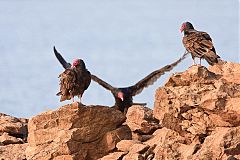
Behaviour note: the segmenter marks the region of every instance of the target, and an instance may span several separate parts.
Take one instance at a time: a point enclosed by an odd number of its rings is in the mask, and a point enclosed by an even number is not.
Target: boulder
[[[145,142],[144,143],[150,146],[155,146],[154,150],[153,151],[155,154],[155,159],[175,159],[180,158],[180,156],[177,150],[181,143],[185,143],[185,138],[181,136],[175,131],[164,127],[164,128],[156,130],[153,134],[153,138]]]
[[[124,137],[122,132],[124,132],[122,129],[116,130],[126,119],[124,115],[121,112],[111,108],[102,106],[85,106],[81,104],[77,103],[72,104],[63,106],[58,109],[54,111],[49,111],[36,116],[30,119],[28,127],[29,133],[28,139],[29,145],[26,151],[27,159],[45,159],[45,160],[54,158],[58,159],[61,157],[68,157],[68,159],[77,159],[75,160],[84,159],[96,159],[102,157],[107,154],[109,150],[113,150],[114,146],[108,146],[109,144],[116,143],[116,138],[118,134],[120,137]],[[109,136],[109,134],[113,134],[115,136]],[[109,139],[111,139],[111,143],[108,142]]]
[[[15,144],[21,144],[25,142],[20,138],[17,138],[9,135],[8,133],[4,132],[0,137],[0,142],[2,145]]]
[[[193,155],[188,157],[190,159],[230,159],[228,158],[235,159],[240,159],[240,127],[235,127],[231,128],[227,127],[217,127],[211,134],[211,135],[207,137],[201,147],[196,154]]]
[[[121,141],[128,140],[132,139],[131,132],[131,131],[128,126],[124,125],[125,126],[120,126],[120,127],[112,131],[107,132],[103,137],[101,141],[99,142],[98,147],[99,148],[105,152],[109,152],[113,151],[116,147],[117,143]]]
[[[239,63],[225,62],[224,63],[220,63],[216,65],[211,66],[207,69],[209,69],[209,71],[216,73],[214,74],[218,74],[222,76],[222,78],[231,83],[231,82],[234,83],[240,84],[240,67]]]
[[[138,143],[140,144],[137,143],[135,144],[134,144],[130,147],[129,152],[132,153],[140,153],[141,154],[146,152],[150,147],[149,145]]]
[[[14,117],[1,113],[0,114],[0,135],[4,134],[2,133],[7,133],[13,137],[19,138],[26,139],[28,131],[27,130],[27,126],[28,120],[23,118],[18,118]]]
[[[210,71],[203,66],[192,66],[186,71],[181,73],[177,73],[171,76],[165,85],[165,86],[158,88],[155,95],[154,116],[160,121],[162,126],[176,131],[183,136],[189,136],[193,137],[197,135],[204,135],[208,134],[208,130],[212,130],[217,127],[221,127],[240,126],[240,109],[238,103],[236,103],[240,97],[240,84],[235,83],[225,80],[224,76]],[[229,65],[228,63],[225,65]]]
[[[123,140],[119,142],[119,144],[118,142],[116,146],[119,151],[128,152],[130,151],[131,147],[135,144],[140,144],[141,142],[133,140]]]
[[[235,63],[228,63],[219,64],[209,67],[209,69],[203,66],[192,66],[187,70],[181,73],[176,73],[171,76],[163,87],[157,89],[155,97],[155,103],[153,112],[155,117],[159,120],[161,125],[163,128],[154,132],[154,137],[144,143],[150,145],[155,144],[157,145],[154,151],[156,159],[219,159],[238,158],[240,146],[238,141],[240,137],[238,133],[238,129],[240,125],[240,110],[239,106],[240,98],[240,85],[239,81],[240,69],[240,65]],[[231,143],[225,146],[224,143]]]
[[[147,134],[151,134],[157,129],[161,126],[159,126],[159,122],[153,115],[153,111],[149,108],[139,105],[134,105],[129,108],[127,113],[126,116],[127,118],[126,122],[127,124],[130,128],[132,132],[146,135]]]

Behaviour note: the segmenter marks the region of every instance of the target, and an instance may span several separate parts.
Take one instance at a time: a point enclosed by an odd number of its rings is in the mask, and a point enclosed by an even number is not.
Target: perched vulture
[[[81,98],[85,90],[89,87],[91,80],[91,75],[89,71],[86,68],[85,64],[83,60],[79,59],[74,60],[72,66],[71,64],[66,62],[59,52],[57,51],[55,47],[54,46],[54,51],[55,55],[59,61],[65,69],[65,71],[59,75],[60,81],[60,92],[56,94],[59,96],[61,96],[60,101],[68,100],[72,99],[74,102],[74,96],[78,96],[81,103]]]
[[[184,59],[187,54],[184,54],[180,59],[173,63],[169,65],[167,65],[162,68],[155,71],[154,71],[138,82],[134,85],[129,87],[121,88],[117,88],[112,86],[106,82],[94,75],[91,76],[93,81],[97,82],[99,84],[106,89],[110,91],[113,95],[115,99],[115,107],[122,112],[126,113],[129,107],[134,104],[133,101],[133,96],[134,96],[141,93],[143,89],[154,83],[161,75],[165,74],[165,72],[171,71],[174,67]]]
[[[197,57],[200,58],[200,66],[201,64],[201,59],[203,58],[211,65],[215,65],[213,64],[218,63],[220,57],[216,54],[215,48],[214,48],[212,40],[208,33],[200,31],[195,30],[193,26],[190,22],[186,22],[182,24],[180,31],[185,33],[182,41],[188,53],[189,52],[190,52],[195,66],[195,59],[193,58]]]

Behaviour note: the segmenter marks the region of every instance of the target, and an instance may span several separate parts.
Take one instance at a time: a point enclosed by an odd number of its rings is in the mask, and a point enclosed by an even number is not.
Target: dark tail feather
[[[208,53],[204,55],[204,59],[211,65],[215,65],[214,64],[218,63],[220,56],[219,56],[215,53],[212,51],[210,52],[208,52]]]

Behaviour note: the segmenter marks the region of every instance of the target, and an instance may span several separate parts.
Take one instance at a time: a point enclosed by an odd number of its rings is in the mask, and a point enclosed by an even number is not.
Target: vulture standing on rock
[[[129,87],[121,88],[117,88],[112,86],[106,82],[94,75],[91,76],[93,81],[97,82],[99,84],[106,89],[110,91],[113,95],[115,99],[115,107],[122,112],[126,113],[129,107],[137,103],[133,103],[133,96],[134,96],[141,93],[143,89],[154,83],[161,75],[165,74],[165,72],[171,71],[174,67],[184,59],[187,54],[184,54],[180,59],[173,63],[169,65],[167,65],[162,68],[158,70],[154,71],[138,82],[134,85]]]
[[[182,41],[188,53],[189,52],[190,52],[195,66],[195,59],[193,58],[197,57],[200,58],[200,66],[201,64],[201,59],[203,58],[211,65],[213,65],[219,61],[218,59],[220,58],[216,53],[215,49],[213,45],[212,40],[208,33],[195,30],[193,26],[190,22],[186,22],[182,24],[180,31],[185,33]]]
[[[54,46],[54,51],[55,55],[65,69],[65,71],[59,75],[60,81],[60,92],[56,94],[59,96],[61,96],[60,101],[68,100],[72,99],[74,102],[74,96],[78,96],[80,100],[80,104],[81,102],[81,98],[85,90],[89,87],[91,80],[91,75],[89,71],[86,68],[85,64],[83,60],[79,59],[74,60],[72,66],[71,64],[66,62],[59,52],[57,51],[55,47]]]

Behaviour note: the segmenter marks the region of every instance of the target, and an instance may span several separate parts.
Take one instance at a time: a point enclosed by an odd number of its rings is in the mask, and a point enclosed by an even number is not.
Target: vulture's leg
[[[201,57],[200,59],[200,67],[201,65]]]
[[[81,104],[81,99],[82,95],[80,95],[82,94],[78,95],[78,97]]]
[[[195,58],[193,58],[193,65],[196,65]]]
[[[72,102],[74,102],[74,95],[72,98]]]
[[[196,65],[195,58],[193,55],[194,54],[191,54],[193,61],[193,65]]]

